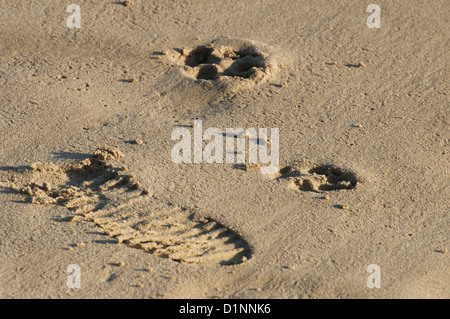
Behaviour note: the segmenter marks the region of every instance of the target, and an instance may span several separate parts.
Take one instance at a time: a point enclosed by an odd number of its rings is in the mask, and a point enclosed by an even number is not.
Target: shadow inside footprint
[[[220,62],[220,58],[217,57],[212,54],[214,50],[214,48],[210,46],[199,46],[188,54],[185,61],[185,65],[191,67],[195,67],[201,64],[217,64]]]
[[[244,78],[250,78],[259,70],[263,70],[265,67],[264,57],[260,56],[247,55],[240,58],[234,61],[229,68],[225,69],[223,73],[225,75],[232,76],[236,76]]]

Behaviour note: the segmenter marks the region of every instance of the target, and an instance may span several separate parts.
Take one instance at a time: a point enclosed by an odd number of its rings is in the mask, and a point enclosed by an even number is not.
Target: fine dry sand
[[[381,9],[381,28],[367,28],[367,1],[306,1],[152,1],[136,0],[129,7],[113,1],[80,0],[81,10],[81,29],[66,27],[68,1],[0,1],[0,298],[450,298],[450,287],[448,66],[449,62],[449,1],[377,1]],[[279,171],[270,175],[261,174],[258,165],[231,163],[176,164],[171,160],[172,133],[176,128],[195,129],[194,120],[202,120],[202,128],[279,128]],[[81,272],[81,288],[67,288],[68,265],[77,264]],[[381,272],[381,288],[367,288],[368,265],[378,265]]]

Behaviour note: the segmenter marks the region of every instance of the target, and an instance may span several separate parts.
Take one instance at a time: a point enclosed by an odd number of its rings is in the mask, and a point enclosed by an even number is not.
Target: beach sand
[[[80,0],[81,28],[67,28],[67,1],[16,0],[0,2],[0,298],[450,298],[449,134],[448,29],[450,5],[449,1],[377,1],[381,11],[381,28],[368,28],[368,4],[360,1],[135,1],[128,6],[112,1]],[[175,163],[170,156],[176,141],[171,138],[175,129],[189,130],[215,128],[225,133],[227,128],[279,129],[279,169],[273,174],[262,174],[258,166],[235,163]],[[72,275],[70,265],[78,266],[81,288],[68,288],[68,277]],[[378,273],[379,288],[369,285]]]

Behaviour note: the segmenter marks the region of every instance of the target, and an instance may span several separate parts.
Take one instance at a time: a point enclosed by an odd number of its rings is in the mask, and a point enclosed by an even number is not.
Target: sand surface
[[[68,1],[0,1],[0,298],[450,298],[449,133],[449,1],[377,1],[381,11],[381,29],[366,26],[368,1],[152,1],[136,0],[129,7],[113,1],[81,0],[81,29],[66,27]],[[171,156],[175,128],[196,129],[195,120],[201,120],[203,131],[209,128],[279,128],[279,170],[273,174],[262,174],[256,165],[225,163],[173,163]],[[67,288],[68,265],[79,265],[82,288]],[[381,272],[381,288],[368,288],[368,265],[378,265]]]

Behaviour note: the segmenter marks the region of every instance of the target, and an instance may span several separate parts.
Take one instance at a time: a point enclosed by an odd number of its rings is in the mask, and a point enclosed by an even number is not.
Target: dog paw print
[[[247,40],[226,38],[215,40],[207,44],[198,46],[194,48],[175,49],[165,53],[169,60],[180,67],[181,73],[192,79],[208,81],[215,83],[224,83],[237,82],[243,85],[253,83],[260,83],[271,77],[278,69],[277,57],[274,50],[262,44]]]
[[[302,191],[319,192],[340,190],[347,189],[353,189],[358,185],[358,180],[355,173],[338,167],[331,164],[325,164],[316,166],[303,168],[292,166],[286,166],[280,169],[278,179],[283,180],[289,180],[291,186]]]

